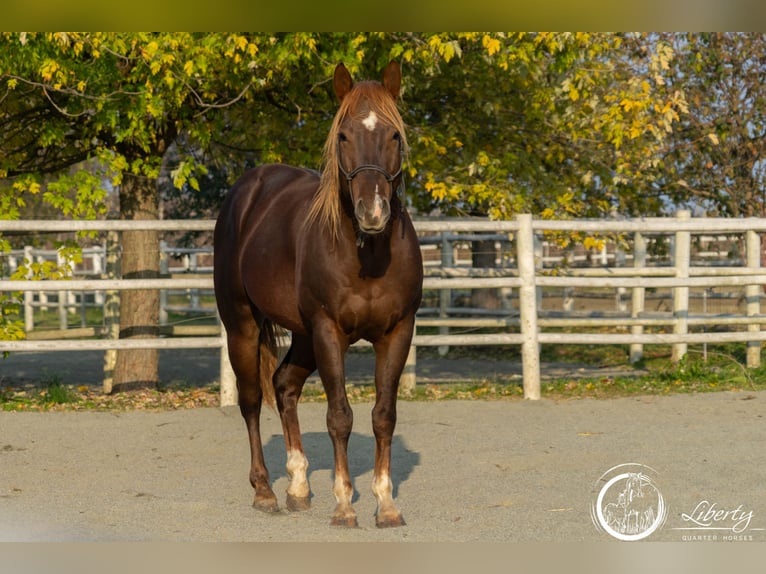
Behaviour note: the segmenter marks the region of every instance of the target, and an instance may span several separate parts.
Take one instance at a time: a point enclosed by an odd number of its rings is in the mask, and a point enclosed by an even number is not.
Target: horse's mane
[[[309,212],[307,223],[315,222],[329,229],[333,238],[337,238],[340,225],[341,209],[339,189],[340,185],[337,151],[337,142],[342,121],[351,114],[357,115],[359,120],[363,119],[369,110],[373,110],[382,121],[393,126],[400,133],[405,154],[408,149],[404,123],[397,108],[396,101],[381,83],[373,81],[363,81],[355,84],[342,100],[336,114],[324,145],[321,172],[320,183]]]

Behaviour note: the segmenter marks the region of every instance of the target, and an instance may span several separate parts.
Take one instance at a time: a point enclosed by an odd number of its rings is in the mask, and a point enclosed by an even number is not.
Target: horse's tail
[[[262,393],[263,399],[272,409],[276,410],[276,402],[273,381],[273,376],[277,367],[277,337],[275,324],[268,319],[264,319],[260,329],[258,340],[257,365],[258,380]]]

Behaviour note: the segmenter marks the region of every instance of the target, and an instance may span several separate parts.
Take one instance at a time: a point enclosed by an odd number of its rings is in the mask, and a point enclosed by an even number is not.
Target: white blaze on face
[[[372,131],[375,129],[378,119],[376,114],[374,111],[370,111],[368,115],[362,122],[362,123],[367,130]]]
[[[384,203],[379,193],[378,185],[376,183],[375,190],[375,196],[373,208],[373,216],[378,218],[382,216]]]

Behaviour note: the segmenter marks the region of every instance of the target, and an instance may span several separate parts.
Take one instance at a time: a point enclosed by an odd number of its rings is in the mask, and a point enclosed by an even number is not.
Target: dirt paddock
[[[299,408],[313,497],[310,511],[267,516],[251,509],[252,491],[247,479],[249,456],[245,427],[236,407],[150,412],[0,412],[0,541],[245,541],[552,542],[608,541],[611,535],[596,526],[590,514],[607,470],[630,463],[646,468],[665,503],[666,517],[648,539],[691,543],[704,536],[716,543],[766,541],[766,507],[765,392],[723,392],[611,399],[399,402],[392,466],[396,498],[408,526],[381,531],[374,527],[374,499],[370,490],[374,443],[368,402],[353,405],[355,420],[349,451],[359,529],[331,529],[333,454],[326,428],[324,403],[305,403]],[[264,409],[265,454],[276,493],[282,498],[287,484],[284,444],[277,415]],[[100,384],[82,356],[71,364],[60,352],[54,368],[64,383]],[[33,381],[43,366],[39,358],[16,356],[2,363],[2,377]],[[444,381],[448,371],[422,361],[422,376]],[[171,378],[187,356],[166,357],[165,372]],[[462,376],[464,369],[488,369],[487,363],[452,365],[452,375]],[[194,353],[215,372],[218,356]],[[348,370],[365,370],[361,363]],[[511,368],[498,363],[488,368]]]

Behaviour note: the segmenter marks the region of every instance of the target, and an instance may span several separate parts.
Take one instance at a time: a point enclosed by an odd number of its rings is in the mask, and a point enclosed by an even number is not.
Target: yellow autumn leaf
[[[586,237],[583,242],[583,246],[587,249],[600,250],[602,249],[604,244],[604,240],[602,239],[591,237]]]
[[[59,68],[58,63],[53,60],[47,59],[43,64],[40,69],[40,75],[44,81],[50,81],[55,73]]]
[[[572,87],[571,88],[569,92],[569,97],[571,101],[577,101],[579,98],[579,90],[576,89],[578,88]]]
[[[150,59],[154,57],[157,52],[159,48],[159,44],[155,41],[150,41],[146,46],[143,51],[144,52],[144,56]]]
[[[483,47],[487,50],[487,54],[491,56],[500,51],[501,45],[499,40],[488,35],[484,35],[482,39],[482,43]]]

